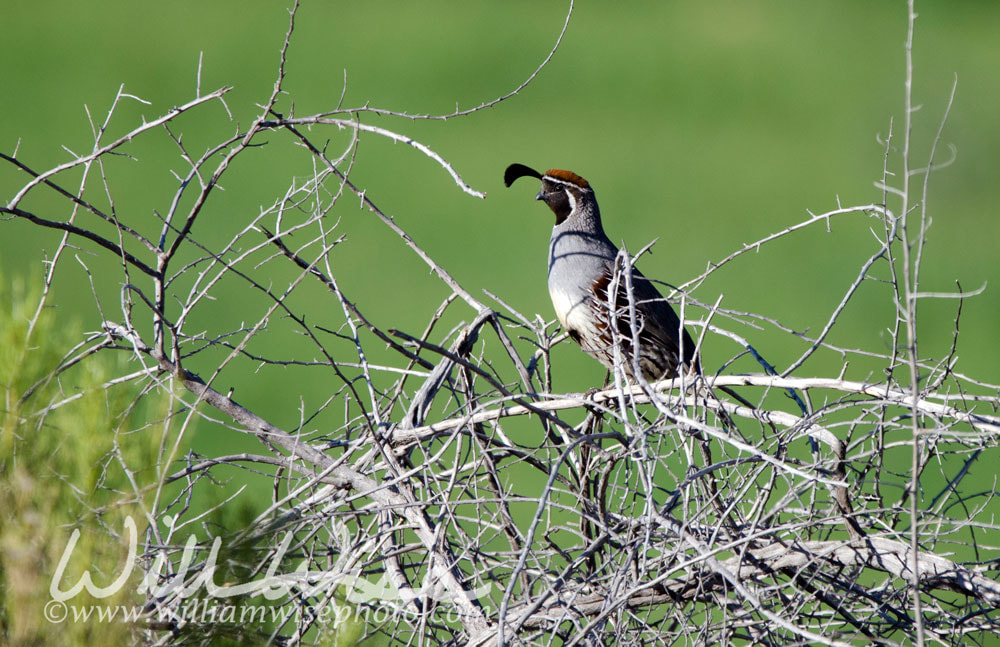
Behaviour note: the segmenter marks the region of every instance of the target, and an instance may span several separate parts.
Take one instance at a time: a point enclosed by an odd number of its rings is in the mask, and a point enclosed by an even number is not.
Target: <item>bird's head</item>
[[[547,171],[544,175],[527,166],[516,163],[507,167],[504,176],[505,186],[510,187],[514,181],[525,176],[541,179],[541,189],[536,196],[536,200],[543,200],[556,216],[556,225],[561,224],[582,207],[594,208],[594,194],[588,182],[577,174],[567,170],[553,169]]]

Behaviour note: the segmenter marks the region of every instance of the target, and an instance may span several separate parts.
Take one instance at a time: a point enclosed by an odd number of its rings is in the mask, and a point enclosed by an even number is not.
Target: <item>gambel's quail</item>
[[[619,250],[604,233],[594,191],[586,180],[571,171],[552,169],[543,174],[521,164],[512,164],[505,170],[504,181],[508,188],[518,178],[528,176],[541,179],[541,189],[535,199],[544,201],[556,216],[548,255],[548,288],[557,317],[565,330],[583,349],[613,370],[616,341],[620,352],[621,365],[628,376],[635,380],[633,337],[626,276],[615,276],[615,265]],[[688,370],[699,365],[694,358],[695,345],[674,311],[654,285],[634,268],[631,279],[638,344],[638,366],[643,378],[650,381],[677,376],[679,365]],[[615,297],[614,317],[609,306],[608,287],[616,281],[618,286]]]

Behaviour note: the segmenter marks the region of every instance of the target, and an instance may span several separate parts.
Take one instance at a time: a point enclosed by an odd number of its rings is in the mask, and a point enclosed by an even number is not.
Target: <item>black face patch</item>
[[[542,189],[538,197],[546,203],[556,216],[556,225],[560,224],[568,218],[572,210],[572,206],[567,194],[567,188],[564,184],[546,181],[542,181]]]

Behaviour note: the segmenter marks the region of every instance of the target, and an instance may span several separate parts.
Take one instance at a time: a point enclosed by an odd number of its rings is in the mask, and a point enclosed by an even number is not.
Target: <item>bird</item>
[[[582,349],[613,371],[617,344],[622,369],[628,378],[637,382],[640,376],[648,382],[676,377],[683,371],[701,372],[695,354],[695,344],[673,309],[650,280],[633,266],[631,279],[635,321],[631,320],[626,278],[615,273],[619,249],[605,234],[595,193],[589,182],[572,171],[552,168],[543,174],[523,164],[513,163],[506,168],[503,181],[508,189],[518,178],[531,177],[541,180],[541,188],[536,197],[547,205],[555,216],[548,252],[548,289],[557,318],[565,331]],[[612,311],[607,290],[616,282],[617,288]],[[633,347],[633,322],[637,334],[638,348]]]

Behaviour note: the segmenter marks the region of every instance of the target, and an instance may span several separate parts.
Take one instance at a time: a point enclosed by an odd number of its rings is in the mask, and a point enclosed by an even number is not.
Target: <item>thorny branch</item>
[[[925,190],[936,160],[914,170],[909,158],[912,2],[907,55],[907,105],[898,186],[891,185],[889,129],[881,203],[842,207],[811,216],[739,249],[678,288],[701,350],[727,338],[760,363],[763,374],[711,373],[652,384],[630,384],[619,366],[611,388],[585,394],[552,392],[552,347],[566,338],[540,317],[529,318],[497,297],[478,299],[437,262],[351,178],[359,131],[406,142],[443,168],[465,193],[481,197],[440,154],[395,129],[362,121],[367,116],[456,119],[518,95],[553,56],[570,22],[572,3],[554,48],[524,83],[495,100],[447,115],[412,115],[373,108],[337,109],[306,117],[283,116],[284,79],[298,5],[293,6],[273,90],[247,129],[221,136],[198,156],[179,135],[205,104],[223,100],[228,88],[201,94],[107,143],[103,138],[120,99],[135,99],[120,89],[89,153],[40,173],[14,153],[0,158],[31,178],[0,207],[0,212],[64,234],[49,268],[39,310],[48,302],[60,254],[72,243],[92,245],[120,268],[120,317],[101,315],[101,331],[70,351],[52,380],[98,353],[128,350],[142,367],[102,384],[103,390],[138,381],[146,391],[183,389],[173,415],[180,423],[151,484],[135,477],[142,466],[129,466],[137,491],[156,490],[146,535],[145,566],[160,558],[160,582],[184,572],[190,583],[209,567],[207,542],[187,566],[180,531],[200,519],[190,506],[194,493],[225,489],[221,468],[241,468],[273,494],[270,503],[246,529],[226,535],[227,547],[249,581],[277,554],[295,585],[276,605],[301,613],[268,629],[273,644],[302,644],[324,629],[322,609],[348,609],[364,618],[364,633],[397,644],[678,644],[747,641],[764,644],[933,641],[960,645],[973,633],[997,630],[996,547],[981,537],[997,530],[995,488],[974,481],[1000,443],[1000,388],[956,372],[954,347],[942,360],[917,354],[917,299],[955,297],[918,291],[917,277],[928,225]],[[698,294],[710,273],[833,217],[878,222],[879,236],[818,335],[809,338],[765,314],[732,312]],[[448,295],[428,310],[421,332],[384,327],[346,292],[336,254],[347,241],[341,214],[359,203],[426,264]],[[141,216],[116,212],[87,193],[91,170],[128,143],[135,146],[164,131],[187,166],[151,240]],[[312,169],[251,218],[225,218],[223,238],[198,232],[212,216],[216,191],[266,134],[296,142]],[[895,304],[890,351],[837,347],[830,334],[861,291],[877,290]],[[185,618],[177,591],[147,598],[149,644],[185,644],[193,634],[248,636],[254,629]],[[253,434],[260,451],[181,456],[181,438],[196,418],[214,435]],[[249,373],[280,367],[284,410],[234,398]],[[748,340],[759,327],[770,327],[806,350],[780,372]],[[835,376],[802,374],[807,358],[839,356],[844,364]],[[45,190],[64,201],[68,216],[36,212],[31,198]],[[304,395],[317,370],[335,378],[318,405]],[[327,129],[351,133],[338,154],[310,138]],[[239,310],[239,325],[216,323],[215,301]],[[316,320],[311,305],[320,300],[343,321]],[[881,373],[858,374],[848,365],[852,357],[882,367]],[[85,169],[75,191],[61,183],[67,170]],[[632,259],[624,257],[620,280],[628,287]],[[76,395],[49,404],[40,415],[71,403]]]

